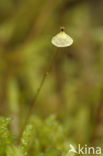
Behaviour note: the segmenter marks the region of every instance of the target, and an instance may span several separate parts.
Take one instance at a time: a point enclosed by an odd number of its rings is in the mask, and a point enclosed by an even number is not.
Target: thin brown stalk
[[[27,118],[28,119],[32,113],[34,109],[35,104],[39,95],[45,81],[49,73],[53,67],[57,57],[58,51],[59,50],[57,50],[49,66],[47,71],[45,72],[40,84],[40,85],[32,101],[31,108],[30,106],[29,112]]]
[[[58,48],[49,66],[47,71],[45,72],[40,84],[40,85],[33,99],[28,112],[27,117],[24,124],[23,129],[21,131],[19,139],[20,139],[23,132],[25,128],[25,127],[27,124],[34,110],[35,105],[37,101],[37,99],[44,84],[47,77],[49,73],[53,67],[55,63],[57,56],[58,52]]]

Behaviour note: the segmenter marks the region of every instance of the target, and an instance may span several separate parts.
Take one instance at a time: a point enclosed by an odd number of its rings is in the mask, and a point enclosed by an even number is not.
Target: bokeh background
[[[32,115],[37,116],[43,121],[53,114],[56,116],[56,120],[61,124],[64,130],[66,139],[75,144],[81,143],[82,144],[95,144],[99,145],[103,143],[103,1],[101,0],[24,0],[0,0],[0,116],[6,117],[8,116],[13,118],[9,127],[12,134],[18,136],[22,128],[33,98],[44,74],[48,67],[57,48],[51,44],[51,38],[60,31],[60,26],[65,26],[65,32],[73,38],[74,42],[71,47],[59,49],[60,51],[55,64],[48,76],[38,98]]]

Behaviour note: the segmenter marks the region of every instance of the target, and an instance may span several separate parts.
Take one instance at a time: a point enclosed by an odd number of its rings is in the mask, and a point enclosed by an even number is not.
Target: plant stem
[[[24,129],[30,118],[30,117],[32,114],[34,110],[34,105],[35,107],[36,102],[41,90],[46,79],[49,73],[53,67],[55,63],[57,57],[58,51],[58,49],[57,49],[55,54],[49,66],[47,71],[45,72],[40,84],[40,85],[33,99],[28,112],[27,117],[24,124],[23,129],[21,131],[19,140],[21,137],[22,133],[24,130]]]
[[[31,104],[27,118],[27,120],[28,120],[34,109],[35,104],[39,95],[45,81],[49,73],[53,67],[55,63],[57,57],[58,51],[59,50],[57,50],[49,66],[47,71],[45,72],[40,84],[40,85],[32,101],[32,104]]]

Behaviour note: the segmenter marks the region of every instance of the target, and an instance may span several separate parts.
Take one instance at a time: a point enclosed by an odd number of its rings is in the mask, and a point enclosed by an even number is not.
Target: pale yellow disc
[[[53,45],[55,45],[57,47],[67,47],[71,45],[72,45],[73,41],[73,39],[63,31],[63,33],[61,30],[61,32],[57,34],[57,35],[53,37],[51,41]]]

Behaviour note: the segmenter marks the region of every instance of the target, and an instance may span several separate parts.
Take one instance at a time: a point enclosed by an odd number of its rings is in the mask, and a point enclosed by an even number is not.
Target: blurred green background
[[[72,46],[67,48],[62,48],[59,53],[56,63],[52,70],[49,74],[41,91],[35,106],[33,116],[36,116],[44,122],[52,114],[56,116],[56,119],[63,128],[65,138],[70,142],[76,144],[80,143],[83,144],[95,144],[99,145],[103,143],[103,0],[31,0],[0,0],[0,116],[12,118],[9,128],[14,136],[18,136],[23,126],[32,100],[36,92],[44,73],[47,69],[54,54],[57,49],[51,43],[51,38],[59,32],[60,26],[65,26],[65,32],[73,38],[74,42]]]

